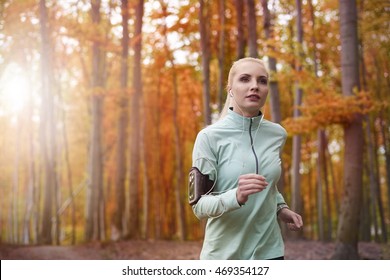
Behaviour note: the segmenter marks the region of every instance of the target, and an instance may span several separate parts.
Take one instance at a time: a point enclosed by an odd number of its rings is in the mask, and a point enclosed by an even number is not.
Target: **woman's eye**
[[[242,76],[240,79],[240,81],[246,82],[250,80],[249,77],[245,76]]]
[[[263,85],[267,85],[268,81],[267,79],[263,78],[259,80],[259,83]]]

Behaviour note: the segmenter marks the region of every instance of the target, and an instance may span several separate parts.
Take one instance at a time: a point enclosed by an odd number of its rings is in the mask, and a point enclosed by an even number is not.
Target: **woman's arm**
[[[227,212],[237,209],[241,207],[237,201],[236,194],[237,189],[235,188],[219,195],[208,195],[202,196],[200,200],[194,205],[192,207],[194,213],[198,219],[210,218],[214,218],[218,217]]]
[[[202,196],[198,202],[194,205],[192,207],[194,214],[200,219],[220,216],[224,213],[230,211],[240,208],[240,206],[237,201],[236,195],[237,187],[221,194],[215,195],[211,194]],[[196,139],[193,151],[192,158],[193,159],[192,166],[197,167],[203,175],[208,175],[210,180],[214,181],[216,185],[218,184],[217,179],[217,157],[216,150],[205,131],[201,131],[198,135]]]

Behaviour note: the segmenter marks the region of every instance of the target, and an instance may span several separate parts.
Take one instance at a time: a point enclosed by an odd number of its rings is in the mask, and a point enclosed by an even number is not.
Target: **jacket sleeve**
[[[278,189],[277,191],[276,198],[277,201],[277,205],[282,204],[286,204],[286,203],[283,196],[279,191]]]
[[[241,207],[237,201],[236,194],[236,188],[235,188],[218,195],[211,194],[202,196],[198,202],[192,208],[195,215],[198,219],[219,217],[224,213],[237,209]],[[192,166],[196,167],[200,170],[202,174],[206,175],[217,184],[217,156],[215,148],[212,147],[208,136],[205,131],[201,131],[198,135],[194,147],[192,157],[193,161]]]
[[[282,151],[284,147],[287,137],[287,133],[285,129],[280,125],[278,126],[281,128],[282,136],[282,140],[280,148],[280,158],[282,158]],[[277,199],[277,205],[283,204],[287,204],[283,196],[279,191],[277,188],[276,201]]]

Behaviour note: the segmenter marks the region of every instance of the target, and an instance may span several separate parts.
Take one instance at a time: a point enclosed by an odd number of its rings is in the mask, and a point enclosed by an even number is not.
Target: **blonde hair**
[[[246,57],[238,60],[233,63],[230,69],[228,76],[228,82],[226,88],[227,93],[228,93],[232,86],[232,80],[236,73],[236,69],[238,65],[244,62],[254,62],[258,63],[266,70],[268,75],[269,75],[266,67],[264,63],[261,59],[250,57]],[[229,107],[232,107],[231,101],[232,102],[230,94],[227,94],[225,104],[221,112],[219,119],[221,119],[225,117],[228,111]]]

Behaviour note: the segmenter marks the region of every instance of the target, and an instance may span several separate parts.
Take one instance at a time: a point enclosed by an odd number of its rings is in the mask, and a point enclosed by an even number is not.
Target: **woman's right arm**
[[[225,213],[233,210],[238,209],[241,207],[237,201],[236,194],[237,189],[235,188],[219,195],[206,195],[202,196],[198,202],[194,205],[192,207],[194,213],[198,219],[211,218],[215,218],[219,217]]]
[[[236,187],[221,194],[215,195],[211,194],[202,196],[198,202],[194,205],[192,207],[194,213],[199,219],[208,218],[213,218],[221,216],[224,213],[237,209],[241,207],[237,201],[236,193],[237,189]],[[192,158],[193,159],[192,166],[197,167],[202,174],[210,176],[208,177],[215,182],[217,178],[217,156],[215,147],[212,146],[207,134],[202,130],[198,135],[196,139],[193,151]]]

